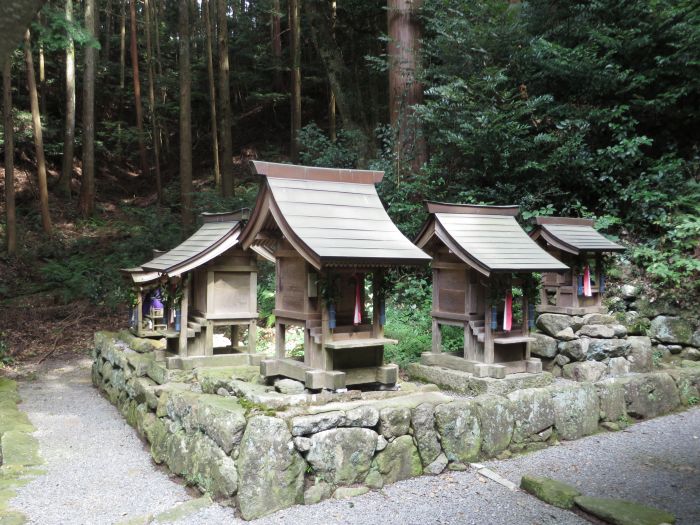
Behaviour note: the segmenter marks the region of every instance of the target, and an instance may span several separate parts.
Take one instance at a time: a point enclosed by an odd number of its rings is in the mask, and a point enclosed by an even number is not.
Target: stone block
[[[583,361],[579,362],[570,363],[562,367],[563,377],[579,382],[596,382],[602,378],[606,373],[608,368],[604,363],[596,361]]]
[[[693,337],[693,327],[690,322],[680,317],[661,315],[652,319],[649,334],[651,338],[663,343],[680,344],[690,344]]]
[[[542,440],[542,433],[554,425],[554,406],[550,391],[544,388],[535,388],[519,390],[508,394],[508,398],[511,402],[511,409],[514,420],[513,443],[519,443]]]
[[[591,313],[583,316],[583,325],[603,325],[614,324],[617,322],[614,316],[608,314],[596,313]]]
[[[435,407],[431,404],[424,403],[415,408],[412,413],[411,420],[411,424],[413,428],[413,433],[423,465],[426,466],[434,462],[441,452],[441,447],[438,437],[438,433],[435,427]]]
[[[379,413],[379,432],[388,440],[408,434],[411,418],[411,412],[408,408],[402,407],[388,407],[382,409]]]
[[[524,475],[521,479],[520,488],[547,503],[563,509],[570,509],[574,507],[575,503],[574,499],[582,494],[575,487],[553,479],[529,475]]]
[[[558,386],[550,387],[554,408],[554,416],[555,428],[560,438],[566,440],[574,440],[594,433],[598,430],[599,410],[599,403],[595,388],[591,383],[581,383],[576,385]]]
[[[626,358],[622,357],[611,358],[608,362],[608,375],[612,377],[616,377],[626,375],[630,373],[630,362]]]
[[[599,338],[613,338],[615,335],[615,330],[612,325],[592,324],[587,324],[582,327],[577,333],[578,337],[586,336],[584,337]]]
[[[284,508],[303,502],[304,497],[303,484],[306,464],[298,451],[294,448],[291,435],[284,421],[266,416],[255,416],[249,420],[241,442],[238,460],[239,488],[237,498],[243,519],[249,520],[264,516]]]
[[[561,342],[558,345],[559,352],[573,361],[582,361],[586,359],[590,339],[586,338],[569,341]]]
[[[526,373],[535,374],[542,373],[543,369],[542,360],[535,358],[531,358],[526,361]]]
[[[378,435],[372,430],[364,428],[333,428],[312,435],[310,448],[306,459],[315,472],[316,479],[337,485],[346,485],[363,482],[369,470],[376,447]]]
[[[450,463],[467,463],[475,461],[479,456],[481,445],[481,430],[479,425],[478,406],[473,400],[459,400],[437,406],[435,410],[435,418],[443,449]]]
[[[600,419],[605,422],[611,422],[618,423],[626,420],[627,413],[626,412],[625,393],[623,385],[617,379],[606,379],[595,384],[596,391],[599,399],[600,413]]]
[[[600,361],[614,357],[623,357],[628,354],[631,344],[627,339],[590,339],[587,352],[587,359]]]
[[[547,358],[551,358],[555,356],[557,352],[557,340],[554,338],[548,335],[540,333],[532,333],[531,336],[535,340],[530,343],[530,350],[532,355]]]
[[[627,340],[630,344],[630,346],[627,358],[630,363],[630,372],[647,372],[652,370],[653,366],[653,354],[651,340],[648,336],[628,336]]]
[[[475,398],[474,401],[477,406],[477,410],[481,432],[481,452],[484,457],[494,457],[508,448],[512,438],[514,423],[514,417],[510,400],[504,397],[493,395],[483,395]]]
[[[382,451],[377,454],[372,463],[372,469],[378,471],[382,477],[384,484],[389,484],[401,480],[413,477],[418,476],[422,473],[422,466],[420,457],[411,436],[405,435],[396,438],[394,441],[388,443],[387,447]]]
[[[598,518],[604,522],[619,525],[654,525],[673,524],[676,520],[674,515],[668,512],[634,502],[604,498],[598,498],[586,496],[579,496],[575,498],[575,502],[578,507]]]
[[[651,418],[666,414],[676,409],[680,403],[679,393],[674,380],[668,373],[658,372],[620,378],[625,390],[625,399],[627,406],[627,411],[630,416],[637,418]]]
[[[545,333],[550,336],[556,336],[557,333],[566,328],[574,326],[574,319],[570,316],[561,314],[543,313],[536,319],[536,326]]]

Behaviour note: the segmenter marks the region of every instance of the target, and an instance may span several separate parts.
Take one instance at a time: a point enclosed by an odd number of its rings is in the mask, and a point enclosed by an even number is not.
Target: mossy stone
[[[364,486],[358,487],[340,487],[336,490],[334,494],[334,498],[339,499],[345,499],[354,497],[362,495],[367,493],[370,489]]]
[[[373,461],[373,466],[382,476],[384,484],[388,484],[413,477],[418,476],[422,473],[422,465],[418,451],[413,442],[413,438],[408,435],[404,435],[397,438],[393,441],[389,443],[383,451],[379,452]]]
[[[544,477],[526,475],[521,478],[520,488],[547,503],[563,509],[569,509],[574,507],[575,499],[582,494],[574,487],[559,481]]]
[[[575,502],[578,507],[608,523],[615,525],[658,525],[666,523],[673,524],[676,520],[674,515],[665,511],[633,502],[621,500],[583,496],[575,497]]]

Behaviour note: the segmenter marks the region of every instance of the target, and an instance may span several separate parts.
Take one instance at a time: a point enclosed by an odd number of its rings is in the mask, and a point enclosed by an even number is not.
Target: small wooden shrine
[[[624,251],[623,247],[607,239],[593,228],[594,220],[588,219],[553,217],[536,217],[537,226],[530,236],[552,255],[570,267],[568,272],[561,274],[547,272],[543,274],[543,278],[538,311],[574,315],[604,312],[606,308],[601,305],[605,287],[605,277],[603,265],[603,254]]]
[[[372,384],[394,386],[398,377],[398,366],[384,364],[384,345],[397,342],[384,337],[384,270],[396,266],[426,264],[430,258],[403,236],[388,216],[376,192],[375,184],[382,180],[383,172],[309,167],[253,161],[253,170],[264,177],[253,213],[241,237],[243,248],[262,248],[273,254],[276,264],[276,295],[275,300],[276,358],[261,361],[261,373],[266,377],[283,376],[304,382],[307,388],[338,390],[350,385]],[[287,327],[301,327],[303,334],[303,362],[286,356]]]
[[[130,329],[137,337],[166,337],[169,351],[178,356],[168,358],[168,366],[173,368],[188,367],[188,362],[211,366],[222,359],[214,359],[214,333],[217,327],[230,327],[230,346],[217,350],[217,354],[244,354],[249,357],[238,364],[252,364],[256,345],[257,307],[257,267],[256,254],[240,248],[239,238],[247,214],[246,210],[233,213],[202,213],[203,225],[195,233],[178,246],[167,252],[155,252],[152,260],[138,267],[122,270],[132,283],[135,296],[130,318]],[[248,328],[247,347],[240,347],[241,330]]]
[[[430,215],[416,241],[417,245],[433,256],[433,335],[432,352],[423,354],[421,360],[422,364],[440,366],[472,373],[479,377],[503,378],[507,374],[523,372],[538,373],[542,370],[540,361],[530,357],[529,342],[533,339],[528,335],[534,321],[534,298],[536,286],[532,273],[541,271],[562,272],[568,270],[566,266],[540,248],[516,222],[515,217],[519,211],[518,206],[489,206],[434,203],[427,204]],[[441,325],[459,326],[464,331],[464,351],[461,357],[442,352]],[[522,290],[521,309],[513,308],[513,289]]]

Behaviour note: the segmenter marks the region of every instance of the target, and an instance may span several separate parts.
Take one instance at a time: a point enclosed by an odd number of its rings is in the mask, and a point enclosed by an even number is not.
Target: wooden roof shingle
[[[531,235],[533,239],[543,238],[548,243],[566,252],[578,255],[584,252],[598,253],[603,252],[622,252],[625,248],[607,239],[593,228],[594,221],[590,219],[582,219],[558,217],[536,217],[537,227]]]
[[[568,267],[550,255],[534,242],[514,219],[520,209],[516,206],[486,206],[432,203],[427,203],[430,216],[417,239],[418,246],[423,247],[436,237],[464,262],[487,276],[493,273],[552,271],[557,272],[566,271]]]
[[[141,266],[142,270],[152,271],[173,276],[181,275],[208,262],[238,244],[242,226],[241,220],[243,216],[241,212],[236,213],[202,214],[205,223],[192,235],[179,245],[146,263]]]
[[[243,246],[252,246],[268,215],[272,215],[277,226],[300,254],[316,268],[331,264],[425,264],[431,259],[401,233],[389,217],[380,200],[374,184],[380,181],[384,173],[375,171],[318,168],[254,161],[253,165],[256,172],[265,178],[253,215],[242,236]]]

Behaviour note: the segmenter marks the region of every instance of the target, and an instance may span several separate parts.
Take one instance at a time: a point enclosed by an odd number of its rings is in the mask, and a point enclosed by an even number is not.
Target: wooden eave
[[[622,252],[625,248],[607,239],[593,228],[594,221],[590,219],[555,217],[536,217],[537,228],[530,235],[535,240],[542,238],[550,245],[565,252],[577,255],[587,252],[591,253]]]
[[[162,255],[142,265],[145,270],[155,271],[162,275],[177,276],[199,267],[224,253],[238,244],[241,231],[241,221],[230,222],[230,226],[226,232],[207,244],[206,241],[197,241],[205,244],[200,250],[184,257],[175,254],[178,250],[201,234],[208,224],[215,222],[223,224],[229,223],[229,221],[221,221],[211,220],[205,222],[201,229],[176,247]],[[172,264],[157,263],[163,257],[176,259]]]
[[[428,202],[428,208],[430,215],[416,239],[416,244],[420,247],[426,247],[433,239],[437,239],[464,263],[488,277],[493,273],[513,273],[547,271],[561,272],[566,271],[568,267],[547,253],[529,238],[515,220],[518,210],[518,206],[484,206],[438,203]],[[492,265],[487,260],[499,259],[502,251],[505,264]],[[489,236],[503,239],[502,243],[494,243]],[[478,247],[477,253],[472,252]]]
[[[269,219],[299,255],[319,271],[323,266],[362,266],[369,267],[425,264],[431,258],[415,246],[402,234],[388,216],[378,197],[374,184],[381,179],[383,173],[363,170],[341,170],[259,162],[254,161],[254,170],[265,177],[260,189],[253,213],[241,236],[242,247],[251,249],[265,242],[264,235],[271,227]]]

